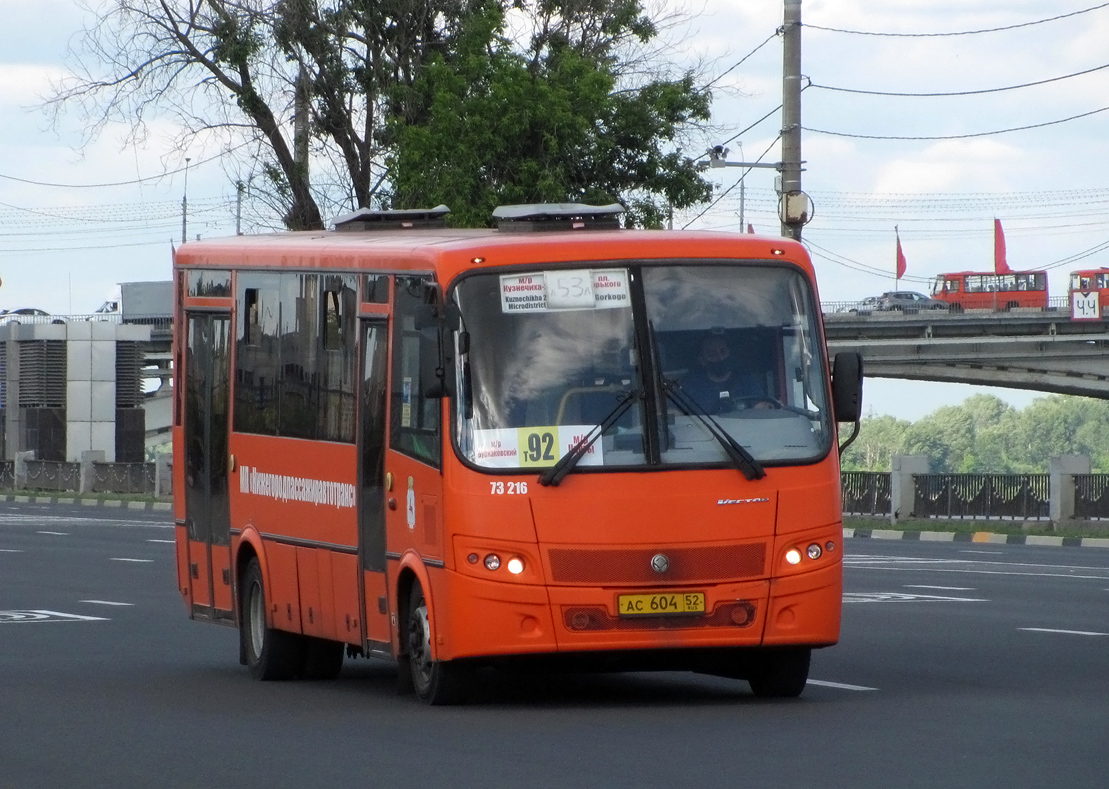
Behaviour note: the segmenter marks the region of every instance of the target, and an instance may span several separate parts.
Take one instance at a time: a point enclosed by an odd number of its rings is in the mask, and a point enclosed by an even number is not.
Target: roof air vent
[[[619,204],[597,206],[575,203],[558,203],[556,204],[531,204],[500,206],[494,210],[493,215],[499,230],[516,232],[525,231],[599,229],[620,229],[620,215],[626,210]]]
[[[408,209],[374,210],[363,208],[349,214],[338,217],[333,220],[334,229],[341,232],[391,230],[421,228],[438,228],[445,227],[445,217],[451,210],[443,204],[431,209]]]

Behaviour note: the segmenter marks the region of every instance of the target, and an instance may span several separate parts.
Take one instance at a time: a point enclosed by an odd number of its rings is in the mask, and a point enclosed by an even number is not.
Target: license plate
[[[655,616],[673,614],[704,614],[706,609],[705,594],[701,592],[668,592],[664,593],[618,595],[618,614],[623,617],[646,616]]]

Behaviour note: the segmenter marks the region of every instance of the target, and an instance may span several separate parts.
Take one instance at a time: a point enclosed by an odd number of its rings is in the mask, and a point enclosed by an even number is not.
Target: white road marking
[[[1000,551],[977,550],[971,549],[964,549],[959,551],[961,553],[975,554],[994,555],[1004,555],[1004,552]]]
[[[62,532],[48,531],[38,531],[37,534],[60,536],[69,536],[69,533]]]
[[[874,691],[878,690],[877,688],[827,681],[808,679],[807,684],[838,689],[857,691]]]
[[[0,611],[0,624],[7,623],[39,623],[85,621],[111,621],[105,618],[64,613],[46,610],[13,610],[9,611]]]
[[[1031,632],[1036,632],[1071,635],[1094,636],[1107,636],[1109,633],[1060,629],[1025,627],[1017,629],[1024,631]]]
[[[868,555],[861,557],[844,557],[845,566],[866,569],[878,569],[890,571],[926,572],[1043,577],[1062,577],[1078,579],[1103,580],[1109,577],[1109,567],[1055,565],[1051,564],[1020,562],[1002,562],[968,559],[931,559],[923,561],[915,557],[883,557]]]
[[[843,594],[843,603],[893,602],[990,602],[986,599],[953,597],[944,596],[912,594],[896,592],[857,593],[849,592]]]
[[[21,549],[0,549],[0,552],[16,553],[23,552]]]
[[[971,587],[936,586],[932,585],[903,585],[907,588],[914,588],[947,591],[975,591],[975,588]]]
[[[155,560],[149,559],[123,558],[117,557],[113,557],[109,560],[115,561],[137,563],[151,563]]]
[[[131,606],[135,605],[131,603],[99,600],[80,600],[79,602],[83,603],[104,605],[111,606]]]
[[[175,544],[175,540],[150,539],[148,538],[147,542],[156,543]]]

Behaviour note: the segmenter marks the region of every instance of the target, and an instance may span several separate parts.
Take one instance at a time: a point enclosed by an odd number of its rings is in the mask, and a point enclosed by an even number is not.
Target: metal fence
[[[27,460],[26,465],[27,472],[26,489],[58,492],[75,491],[80,490],[80,463],[42,460]]]
[[[156,489],[156,465],[152,463],[93,463],[92,492],[104,492],[134,494],[154,494]]]
[[[891,511],[891,474],[887,472],[841,472],[843,513],[853,515],[888,516]]]
[[[961,519],[1004,518],[1029,520],[1048,519],[1050,514],[1049,474],[1002,475],[980,474],[925,474],[914,476],[915,495],[914,512],[916,517]]]
[[[1074,509],[1075,517],[1081,519],[1109,519],[1109,474],[1088,474],[1084,475],[1074,475],[1075,490]]]

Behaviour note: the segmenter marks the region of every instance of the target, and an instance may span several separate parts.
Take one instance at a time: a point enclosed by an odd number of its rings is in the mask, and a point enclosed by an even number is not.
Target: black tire
[[[295,679],[305,663],[304,639],[298,635],[268,627],[265,618],[267,605],[261,569],[257,558],[252,558],[242,577],[240,591],[240,636],[246,662],[254,679],[266,681]]]
[[[405,640],[405,654],[401,657],[406,663],[416,695],[422,700],[433,706],[457,704],[464,699],[466,686],[466,672],[463,667],[448,661],[434,661],[431,647],[434,631],[428,610],[425,596],[419,584],[414,582],[410,593],[403,636]]]
[[[339,675],[344,661],[345,643],[311,637],[304,637],[304,661],[300,674],[302,678],[316,680],[335,680]]]
[[[807,684],[811,655],[811,648],[794,648],[768,649],[755,660],[748,673],[748,681],[754,694],[761,698],[791,698],[800,696]]]

